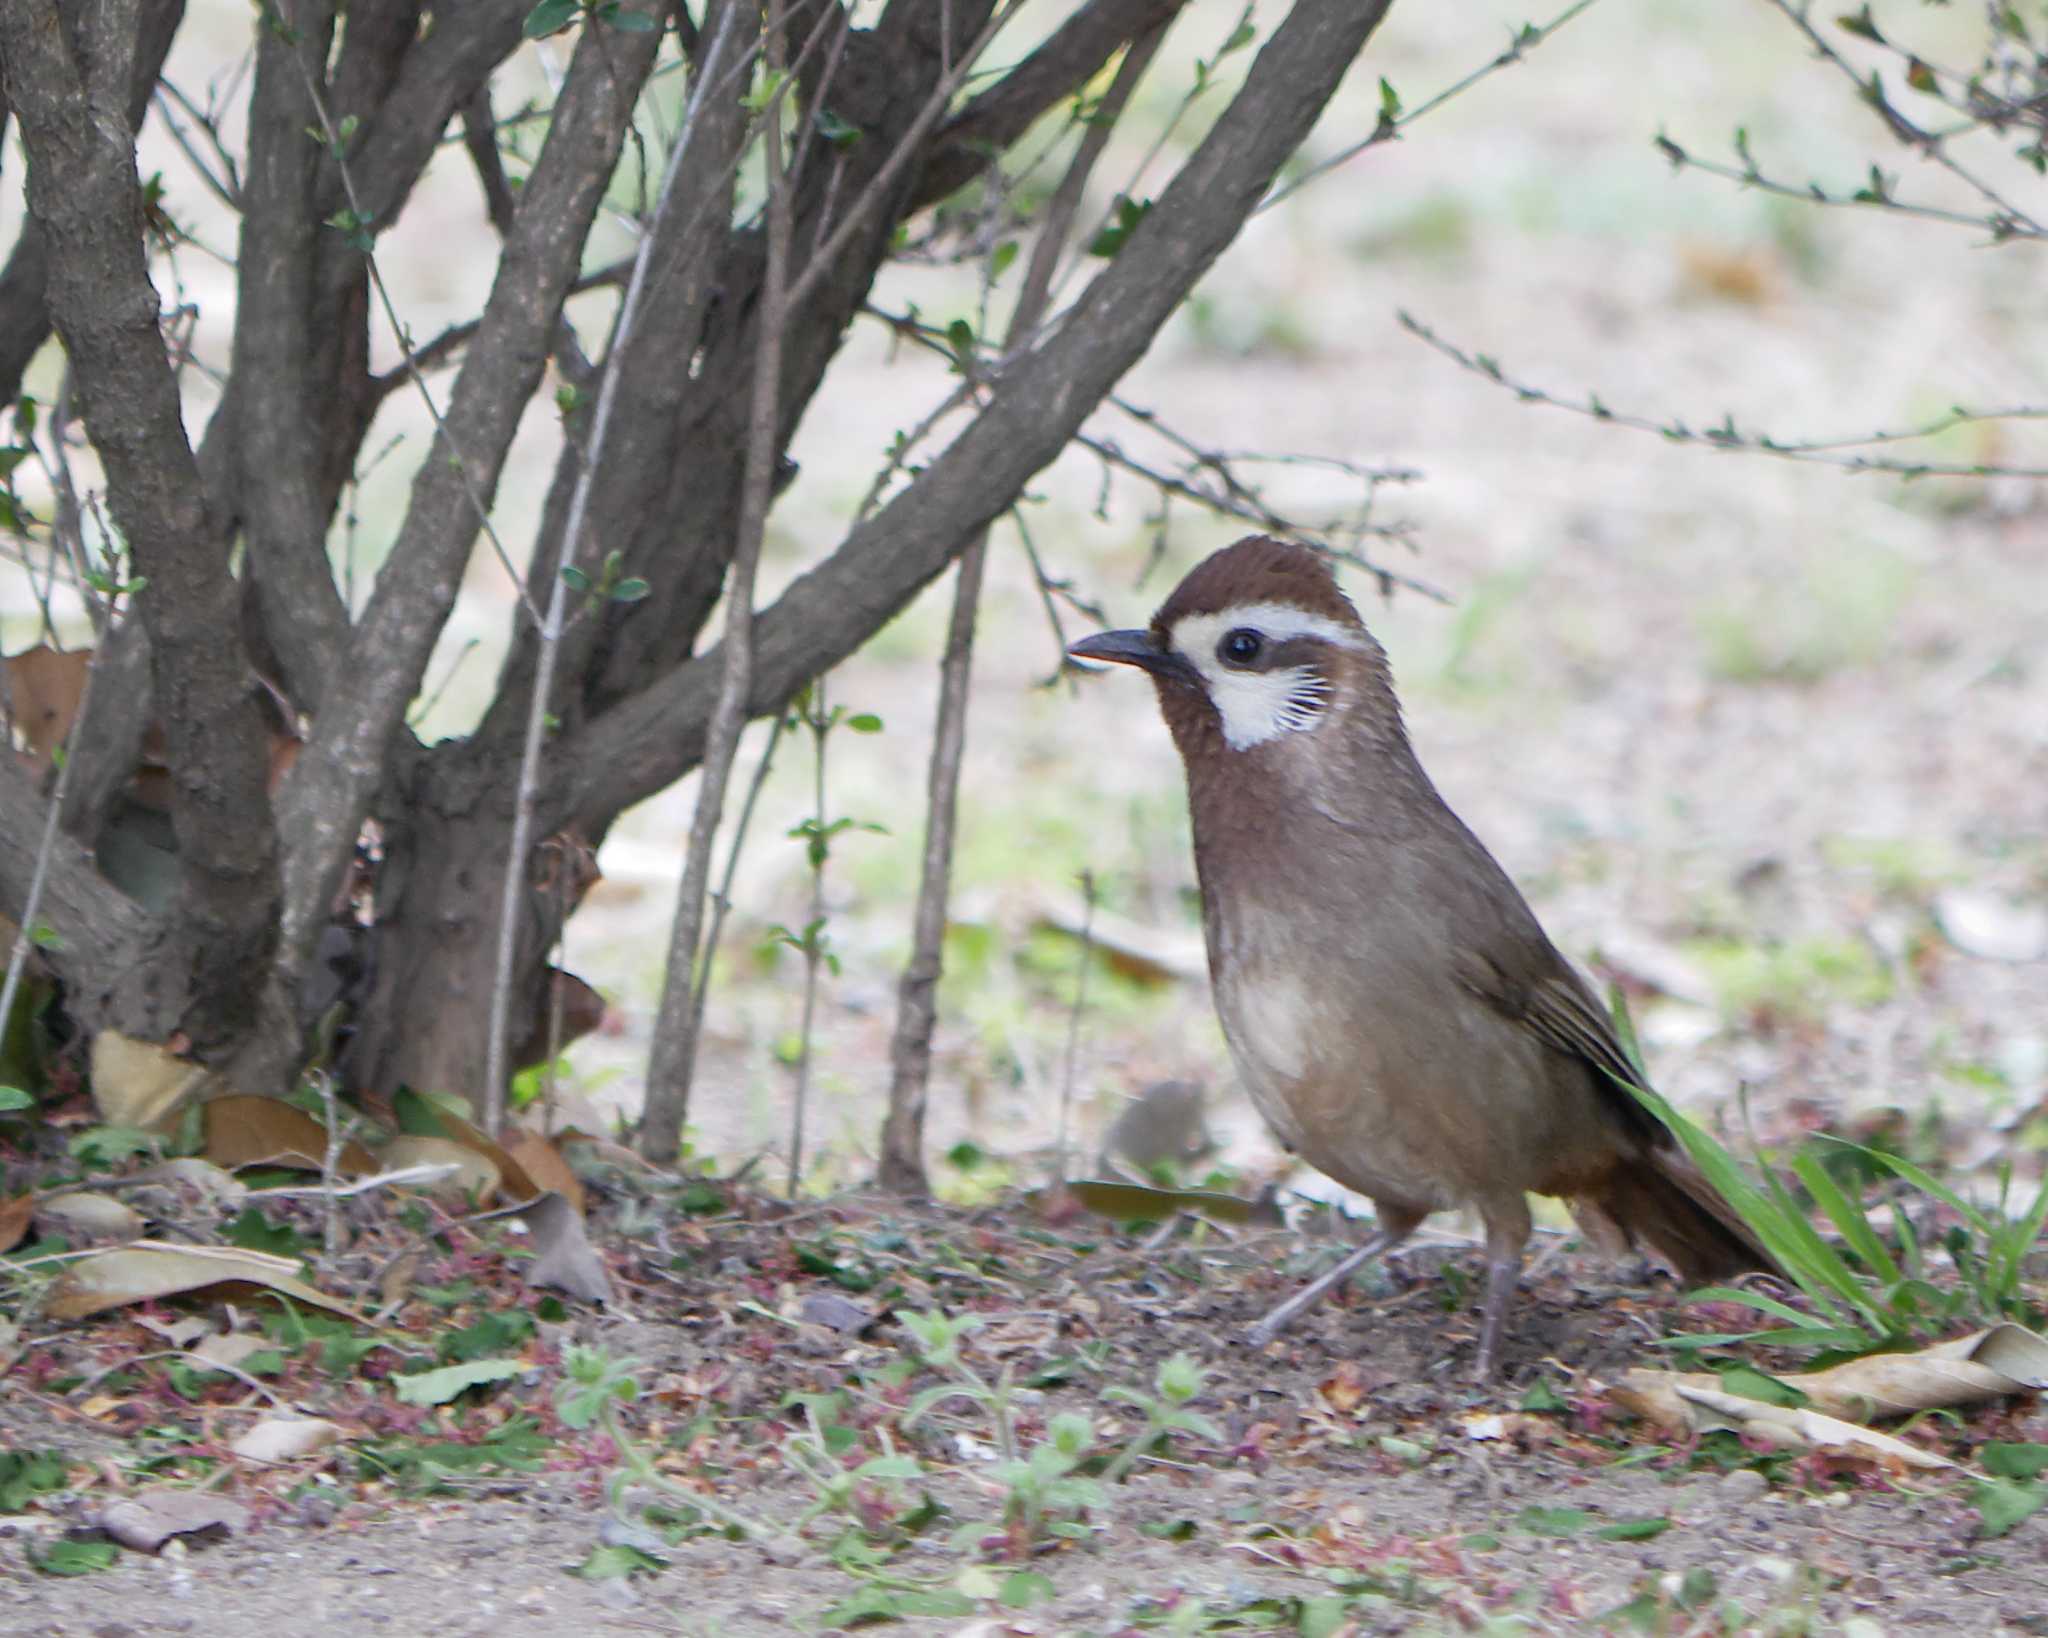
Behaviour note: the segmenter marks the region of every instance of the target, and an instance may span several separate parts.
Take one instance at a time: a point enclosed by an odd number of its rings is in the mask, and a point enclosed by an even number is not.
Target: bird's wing
[[[1643,1072],[1631,1061],[1614,1028],[1586,985],[1539,929],[1531,928],[1535,939],[1508,937],[1509,951],[1463,951],[1459,958],[1459,981],[1549,1047],[1589,1064],[1601,1103],[1623,1128],[1657,1143],[1669,1141],[1662,1126],[1626,1088],[1644,1084]]]

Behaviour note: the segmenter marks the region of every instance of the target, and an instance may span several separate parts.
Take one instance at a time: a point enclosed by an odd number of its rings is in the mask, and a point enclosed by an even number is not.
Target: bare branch
[[[1920,426],[1826,439],[1784,440],[1739,428],[1729,413],[1717,424],[1697,428],[1680,420],[1660,420],[1611,408],[1593,393],[1582,399],[1566,398],[1509,376],[1492,356],[1464,351],[1403,310],[1398,316],[1403,328],[1459,366],[1511,392],[1523,402],[1560,409],[1605,423],[1658,435],[1670,442],[1767,455],[1791,461],[1833,466],[1851,472],[1886,473],[1910,479],[1933,476],[2048,478],[2048,466],[1905,460],[1851,453],[1858,448],[1903,443],[1928,438],[1962,425],[2001,420],[2048,420],[2048,406],[2022,405],[1993,410],[1972,410],[1959,406]]]
[[[672,926],[664,988],[649,1065],[640,1143],[643,1155],[665,1162],[677,1154],[699,1047],[697,985],[705,907],[716,834],[753,686],[754,581],[779,452],[778,415],[783,333],[795,289],[789,278],[793,206],[782,142],[781,97],[776,95],[765,109],[763,148],[768,171],[767,260],[760,293],[754,374],[738,532],[725,594],[728,610],[716,701],[709,724],[680,896]],[[778,76],[786,66],[783,0],[770,0],[764,33],[767,71]]]
[[[1009,506],[1030,476],[1052,461],[1231,239],[1318,114],[1386,9],[1385,0],[1298,0],[1253,63],[1243,87],[1132,234],[1048,338],[1008,363],[996,383],[988,406],[917,479],[849,534],[829,559],[801,577],[759,618],[750,711],[774,710],[809,675],[837,663],[952,560],[977,529]],[[698,761],[723,659],[716,651],[688,663],[596,719],[561,755],[547,785],[561,818],[613,812],[670,782]]]
[[[406,518],[313,725],[313,731],[279,795],[291,845],[286,867],[281,970],[295,973],[308,957],[322,916],[350,856],[369,798],[452,604],[477,526],[478,496],[488,505],[520,414],[537,385],[578,256],[616,161],[637,91],[652,64],[659,36],[596,25],[583,32],[548,137],[529,180],[477,335],[456,383],[445,422],[415,480]]]
[[[1271,208],[1309,184],[1376,145],[1396,139],[1418,120],[1429,115],[1497,72],[1518,63],[1591,7],[1595,0],[1577,0],[1545,24],[1525,24],[1515,32],[1507,49],[1411,110],[1403,110],[1384,80],[1381,116],[1372,133],[1275,189],[1259,206],[1260,211]]]
[[[928,780],[927,827],[911,954],[899,984],[898,1011],[891,1049],[892,1082],[881,1142],[880,1181],[896,1193],[927,1193],[922,1148],[938,984],[943,974],[943,951],[972,664],[974,631],[985,566],[989,530],[985,524],[961,555],[945,651]],[[1060,252],[1069,236],[1087,181],[1132,93],[1155,56],[1164,31],[1163,24],[1136,42],[1124,59],[1047,210],[1005,338],[1007,352],[1026,345],[1044,317]]]
[[[497,1131],[503,1121],[510,1012],[521,908],[527,891],[544,733],[552,699],[554,674],[567,615],[570,587],[566,572],[554,575],[547,612],[541,627],[539,657],[531,699],[499,914],[496,971],[482,1111],[485,1131]],[[576,567],[593,478],[600,468],[617,397],[623,359],[628,358],[662,222],[677,192],[707,86],[716,80],[718,61],[737,5],[728,4],[686,110],[683,127],[671,152],[651,225],[639,248],[614,329],[586,449],[562,538],[561,561],[564,570]]]

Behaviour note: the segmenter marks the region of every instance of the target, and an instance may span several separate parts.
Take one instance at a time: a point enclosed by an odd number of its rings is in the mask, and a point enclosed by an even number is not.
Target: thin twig
[[[666,979],[649,1066],[640,1144],[646,1158],[666,1162],[677,1153],[699,1041],[695,991],[711,859],[727,787],[745,720],[752,680],[752,630],[755,575],[769,507],[778,446],[779,394],[783,335],[792,302],[788,271],[793,212],[782,149],[781,96],[776,96],[764,110],[764,146],[768,176],[766,259],[756,325],[756,351],[737,537],[726,586],[727,616],[719,691],[707,732],[680,897],[671,931]],[[765,40],[768,71],[779,74],[784,66],[783,0],[770,0]]]
[[[1390,112],[1385,107],[1372,134],[1311,167],[1268,194],[1256,208],[1254,215],[1276,206],[1302,188],[1374,146],[1395,139],[1416,121],[1430,114],[1500,70],[1521,62],[1529,51],[1542,44],[1590,8],[1596,0],[1577,0],[1548,22],[1540,25],[1525,24],[1517,30],[1509,46],[1494,58],[1411,110]]]
[[[901,139],[825,242],[813,253],[802,272],[790,284],[786,302],[790,310],[801,304],[889,193],[912,156],[922,151],[923,140],[947,109],[973,64],[1028,0],[1010,0],[993,14],[963,57],[939,79]],[[779,169],[779,153],[772,157]]]
[[[712,963],[732,906],[732,895],[741,854],[759,796],[771,771],[773,757],[788,718],[782,713],[775,714],[766,744],[742,804],[729,847],[725,869],[718,889],[711,895],[712,911],[692,999],[692,1029],[700,1031],[712,970]]]
[[[1973,411],[1959,406],[1918,428],[1877,430],[1867,435],[1790,442],[1739,429],[1729,414],[1718,425],[1697,429],[1681,421],[1664,421],[1612,409],[1595,394],[1581,400],[1562,397],[1512,377],[1491,356],[1464,351],[1403,310],[1398,316],[1402,326],[1430,347],[1467,370],[1513,392],[1520,401],[1559,409],[1606,423],[1655,434],[1671,442],[1770,455],[1785,460],[1827,465],[1854,472],[1885,472],[1908,478],[1935,476],[2048,478],[2048,466],[2024,467],[1990,463],[1914,462],[1844,453],[1860,446],[1895,444],[1930,437],[1958,426],[1998,420],[2048,419],[2048,406],[2024,405],[1989,411]]]
[[[500,904],[483,1111],[486,1132],[495,1132],[504,1115],[509,1014],[520,917],[539,795],[541,753],[570,590],[568,579],[559,572],[553,579],[546,616],[539,621],[538,653],[522,753],[515,811]],[[681,134],[671,151],[652,223],[640,243],[607,356],[589,436],[564,527],[559,561],[564,570],[575,564],[593,481],[599,468],[620,378],[664,216],[685,163],[706,89],[715,77],[706,67],[686,107]],[[711,62],[717,61],[736,3],[722,11],[719,33],[711,48]]]
[[[371,221],[365,214],[345,155],[346,145],[332,120],[317,79],[301,51],[294,49],[291,54],[305,83],[306,90],[347,199],[354,232],[364,236],[363,261],[383,313],[401,353],[407,373],[417,389],[438,435],[444,441],[481,530],[511,581],[527,614],[538,624],[542,618],[523,576],[514,564],[491,519],[489,509],[413,353],[409,328],[402,323],[370,242]],[[282,15],[286,0],[277,0]]]
[[[833,719],[827,700],[825,675],[813,682],[805,708],[813,744],[813,832],[807,840],[811,869],[811,899],[801,942],[805,965],[805,982],[794,1087],[786,1189],[786,1198],[794,1199],[801,1183],[815,1018],[820,972],[826,958],[825,866],[829,853],[826,808],[826,761]]]

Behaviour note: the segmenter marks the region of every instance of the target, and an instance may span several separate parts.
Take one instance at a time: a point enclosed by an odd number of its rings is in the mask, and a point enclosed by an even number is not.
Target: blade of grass
[[[1860,1201],[1846,1194],[1818,1158],[1810,1153],[1802,1153],[1792,1160],[1793,1171],[1866,1268],[1890,1286],[1899,1282],[1904,1276],[1870,1222]]]

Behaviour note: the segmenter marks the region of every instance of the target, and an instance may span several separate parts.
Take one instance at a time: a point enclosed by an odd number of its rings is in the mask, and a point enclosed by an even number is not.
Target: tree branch
[[[1386,9],[1388,0],[1299,0],[1257,57],[1240,92],[1126,242],[1053,333],[1004,369],[988,406],[919,478],[848,535],[831,557],[798,580],[759,618],[750,711],[776,709],[805,679],[840,662],[947,565],[977,530],[1010,505],[1029,477],[1053,460],[1232,238],[1312,124]],[[700,758],[722,661],[715,649],[603,715],[566,747],[548,784],[554,823],[612,814],[680,777]]]
[[[0,65],[29,156],[28,205],[49,239],[49,306],[77,378],[89,433],[107,474],[109,507],[150,587],[137,610],[149,629],[158,704],[174,771],[173,821],[181,862],[178,925],[195,1002],[181,1023],[201,1053],[235,1039],[248,1015],[272,946],[277,882],[276,836],[266,795],[267,742],[240,646],[221,629],[235,593],[183,427],[178,386],[158,326],[159,300],[146,269],[142,204],[126,114],[133,90],[129,66],[75,59],[51,7],[32,0],[5,0],[0,5]],[[184,975],[171,974],[164,988],[174,991]]]
[[[19,396],[23,373],[50,333],[51,321],[44,295],[49,253],[41,225],[32,215],[24,219],[4,270],[0,270],[0,403],[11,403]],[[148,101],[183,15],[183,0],[146,0],[140,16],[140,38],[136,44],[127,110],[131,132],[139,129],[147,111]],[[64,9],[75,14],[75,2]]]
[[[348,859],[390,745],[452,606],[479,522],[471,491],[490,500],[521,412],[541,379],[560,310],[660,40],[656,31],[627,32],[597,23],[581,36],[544,146],[522,198],[480,326],[455,385],[444,426],[415,479],[407,515],[313,726],[312,734],[280,793],[280,809],[292,842],[287,857],[280,970],[293,973],[308,956],[320,921]]]

